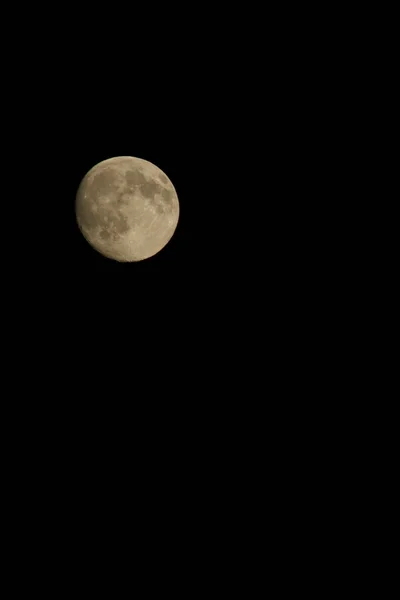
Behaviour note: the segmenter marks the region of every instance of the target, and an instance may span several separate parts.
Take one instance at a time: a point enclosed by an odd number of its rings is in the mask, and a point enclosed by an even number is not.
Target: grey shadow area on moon
[[[179,218],[179,203],[175,188],[165,173],[148,161],[131,157],[119,157],[101,162],[90,170],[83,179],[79,187],[76,199],[76,215],[79,227],[87,241],[98,251],[105,256],[117,260],[131,262],[143,260],[156,254],[169,242],[175,231]]]

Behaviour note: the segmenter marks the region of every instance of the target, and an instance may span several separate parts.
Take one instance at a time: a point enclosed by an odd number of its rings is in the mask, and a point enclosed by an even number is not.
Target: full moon
[[[108,159],[97,164],[85,175],[78,189],[76,199],[76,216],[79,227],[86,240],[99,252],[106,257],[122,262],[134,262],[143,260],[155,255],[164,248],[174,234],[179,218],[179,202],[175,188],[165,173],[152,163],[136,157],[123,156]]]

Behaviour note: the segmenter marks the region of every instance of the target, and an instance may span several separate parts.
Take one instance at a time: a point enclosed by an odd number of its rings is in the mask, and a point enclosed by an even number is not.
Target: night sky
[[[10,117],[14,157],[23,155],[23,173],[20,160],[12,160],[13,175],[7,178],[15,196],[16,183],[24,204],[13,204],[23,216],[24,240],[13,253],[13,281],[7,291],[15,305],[23,303],[18,320],[25,346],[41,359],[42,366],[75,395],[84,397],[90,406],[98,397],[113,398],[127,408],[148,407],[143,398],[152,397],[159,408],[167,396],[183,407],[189,397],[215,406],[223,415],[228,402],[261,393],[251,390],[257,374],[283,372],[287,361],[300,353],[308,311],[318,311],[324,300],[325,288],[318,283],[326,270],[323,253],[319,250],[328,230],[331,180],[320,176],[328,162],[321,148],[323,114],[317,117],[318,137],[312,138],[311,115],[315,113],[312,90],[296,46],[284,43],[285,19],[281,21],[282,29],[273,36],[274,22],[268,22],[269,36],[247,35],[246,44],[237,37],[237,29],[187,15],[185,28],[180,17],[160,38],[154,29],[124,36],[120,30],[78,27],[74,42],[62,36],[37,46],[24,62],[18,87],[8,89],[19,119]],[[138,263],[119,263],[103,257],[85,241],[76,223],[74,206],[77,189],[87,171],[106,158],[131,155],[150,161],[166,172],[176,189],[180,204],[180,218],[175,234],[165,248],[154,257]]]
[[[37,96],[26,111],[24,137],[29,155],[33,157],[28,170],[34,184],[35,203],[26,201],[39,235],[34,235],[20,272],[29,297],[27,312],[30,327],[60,353],[66,352],[69,358],[59,362],[61,372],[70,359],[71,382],[77,379],[75,364],[82,364],[83,374],[90,362],[88,381],[101,387],[105,363],[110,373],[123,362],[135,381],[135,389],[146,386],[150,372],[152,384],[163,387],[164,377],[157,377],[157,371],[169,372],[168,379],[183,386],[177,393],[184,396],[190,393],[187,382],[190,376],[198,389],[217,372],[220,383],[224,380],[222,374],[237,357],[237,345],[244,338],[253,340],[241,344],[242,351],[257,338],[263,317],[274,314],[270,307],[283,302],[281,285],[288,273],[279,266],[288,252],[287,235],[293,200],[287,190],[296,174],[286,170],[287,131],[275,107],[261,93],[266,81],[252,76],[252,70],[236,55],[204,53],[198,42],[193,42],[188,56],[179,43],[169,53],[155,52],[129,71],[129,60],[115,61],[115,56],[59,53],[57,70],[50,72],[50,65],[34,73]],[[175,234],[165,248],[154,257],[138,263],[120,263],[101,256],[85,241],[76,224],[74,205],[78,186],[89,169],[106,158],[129,155],[145,159],[160,167],[172,181],[180,201],[180,218]],[[123,376],[117,382],[124,390],[132,387]]]
[[[56,561],[72,571],[81,551],[84,571],[92,555],[89,540],[104,556],[125,554],[119,568],[136,577],[136,553],[150,570],[145,589],[155,579],[167,584],[152,557],[161,548],[163,565],[173,560],[172,578],[188,572],[197,590],[212,559],[215,571],[223,573],[223,589],[243,571],[242,555],[257,549],[244,589],[246,598],[255,566],[266,559],[258,549],[262,523],[277,523],[279,542],[286,548],[288,538],[282,528],[292,514],[308,527],[309,519],[291,506],[301,494],[314,511],[302,479],[306,468],[323,455],[321,449],[330,423],[349,420],[336,408],[356,392],[340,379],[348,351],[352,353],[350,320],[359,314],[349,291],[360,265],[348,261],[342,223],[349,224],[350,189],[341,181],[348,138],[339,130],[336,106],[329,106],[330,90],[321,85],[321,72],[333,83],[319,41],[315,43],[290,6],[282,4],[280,17],[232,3],[226,8],[187,4],[172,7],[133,3],[131,19],[119,4],[69,16],[69,7],[25,7],[3,63],[2,158],[2,311],[4,464],[14,479],[3,487],[20,514],[10,519],[15,544],[24,549],[28,538],[35,557],[47,523],[53,537],[47,546]],[[161,252],[140,263],[120,263],[103,257],[83,238],[75,219],[75,197],[82,178],[95,164],[115,156],[135,156],[154,163],[171,178],[180,202],[180,218],[174,236]],[[13,529],[25,520],[38,531],[21,537]],[[53,549],[62,543],[70,554],[64,562]],[[112,534],[125,539],[107,544],[107,520]],[[330,448],[343,444],[338,426]],[[324,464],[312,476],[318,486],[325,468]],[[240,560],[237,570],[224,546]],[[16,33],[26,22],[31,36]],[[304,36],[308,39],[308,55],[301,54]],[[355,350],[346,367],[350,373],[357,355]],[[226,576],[220,567],[224,559],[230,564]],[[46,577],[53,567],[43,558]],[[62,585],[72,577],[69,573],[58,578]],[[143,528],[143,544],[137,534]]]

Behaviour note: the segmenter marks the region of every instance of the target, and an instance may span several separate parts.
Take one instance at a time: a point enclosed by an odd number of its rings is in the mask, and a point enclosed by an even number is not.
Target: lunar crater
[[[135,170],[129,170],[128,172],[127,170],[125,177],[126,177],[126,181],[128,185],[137,186],[146,183],[147,181],[143,174],[141,170],[133,171]]]

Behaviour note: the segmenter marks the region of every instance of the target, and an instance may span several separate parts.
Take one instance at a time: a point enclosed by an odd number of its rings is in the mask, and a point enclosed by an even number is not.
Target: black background
[[[18,219],[18,245],[13,242],[15,228],[6,228],[10,239],[4,264],[11,276],[5,294],[18,315],[15,327],[21,329],[19,349],[41,365],[34,377],[46,398],[61,395],[82,398],[81,407],[99,397],[106,407],[111,397],[128,411],[133,407],[146,408],[150,396],[162,407],[167,397],[187,407],[190,398],[209,403],[224,416],[226,403],[254,393],[250,390],[262,370],[284,370],[287,353],[297,352],[300,335],[294,334],[294,345],[285,341],[306,323],[300,316],[310,302],[310,256],[315,255],[309,231],[316,216],[313,195],[320,192],[313,156],[321,152],[318,140],[311,139],[303,96],[307,97],[308,81],[294,43],[287,45],[286,20],[265,22],[250,18],[241,24],[242,37],[238,36],[240,18],[232,12],[227,22],[196,9],[195,13],[122,20],[118,14],[75,15],[71,26],[68,15],[59,18],[58,26],[35,32],[20,64],[14,63],[11,72],[12,84],[7,89],[10,110],[3,117],[4,131],[9,131],[7,191],[19,200],[12,204],[13,218]],[[165,171],[175,186],[180,202],[180,219],[173,239],[159,254],[141,263],[123,264],[102,257],[84,239],[77,226],[74,209],[76,191],[85,173],[101,160],[120,155],[131,155],[149,160]]]
[[[44,414],[58,406],[65,418],[91,419],[94,414],[130,424],[135,411],[156,415],[174,414],[219,396],[222,409],[227,393],[216,390],[225,385],[224,371],[230,368],[229,348],[243,327],[249,299],[246,289],[246,264],[253,261],[255,245],[248,246],[249,227],[257,217],[246,210],[247,164],[254,164],[251,147],[241,141],[248,124],[243,118],[239,76],[224,47],[218,53],[213,50],[212,34],[205,40],[200,23],[186,28],[172,19],[167,27],[162,17],[147,32],[141,27],[123,33],[121,21],[75,25],[72,40],[67,15],[65,24],[60,16],[57,27],[36,29],[25,42],[21,60],[16,50],[6,89],[7,105],[3,118],[7,175],[4,192],[15,200],[6,204],[15,227],[4,226],[4,295],[14,327],[4,326],[8,357],[24,365],[24,377],[15,377],[15,386],[29,415]],[[109,157],[129,154],[151,161],[165,171],[175,186],[180,202],[180,218],[175,235],[161,253],[141,263],[122,264],[102,257],[84,239],[77,226],[74,208],[76,193],[81,179],[92,166]],[[31,404],[31,396],[40,397],[39,404]]]
[[[324,84],[322,75],[329,70],[329,56],[320,51],[326,22],[313,38],[298,26],[293,12],[258,19],[254,13],[217,15],[199,7],[183,12],[122,18],[118,11],[73,15],[60,12],[53,27],[33,27],[29,36],[17,36],[13,61],[6,65],[8,80],[4,95],[7,108],[3,111],[4,195],[14,199],[2,206],[12,213],[4,219],[4,296],[14,316],[14,336],[9,346],[17,356],[25,353],[37,384],[43,387],[43,396],[71,395],[84,399],[101,397],[106,406],[110,396],[127,407],[146,407],[149,394],[162,406],[166,397],[185,403],[194,396],[213,403],[223,415],[226,399],[252,396],[251,387],[264,370],[277,377],[291,360],[300,364],[310,313],[314,319],[331,292],[321,280],[330,269],[328,256],[321,250],[330,233],[330,220],[335,217],[335,173],[346,167],[342,153],[328,154],[324,140],[332,140],[329,81]],[[181,211],[176,234],[158,255],[139,263],[123,264],[102,257],[85,241],[76,224],[74,205],[78,184],[89,169],[102,160],[119,155],[132,155],[151,161],[167,173],[177,190]],[[17,45],[23,42],[24,53],[18,54]]]
[[[348,390],[340,375],[355,364],[343,358],[343,348],[352,350],[351,334],[342,335],[341,309],[349,311],[349,294],[337,259],[342,251],[342,228],[333,229],[335,219],[348,221],[345,186],[337,192],[339,176],[348,167],[343,150],[350,138],[341,138],[338,103],[348,106],[347,90],[342,97],[330,69],[330,59],[308,30],[325,39],[330,15],[313,27],[311,15],[302,16],[286,5],[279,17],[263,11],[262,16],[232,5],[224,12],[193,5],[163,14],[151,4],[147,15],[134,6],[131,18],[118,7],[71,14],[58,6],[53,15],[23,12],[28,33],[16,26],[3,71],[2,149],[2,337],[3,424],[6,460],[12,480],[10,503],[16,507],[21,528],[31,528],[32,554],[37,554],[36,540],[45,538],[43,523],[49,523],[49,548],[65,539],[75,557],[95,542],[104,556],[129,544],[151,569],[155,545],[165,566],[176,544],[176,567],[189,573],[193,543],[208,557],[214,554],[216,569],[259,546],[260,521],[277,523],[279,543],[288,550],[282,523],[290,529],[294,498],[309,497],[305,469],[318,486],[325,459],[321,450]],[[177,190],[181,211],[175,236],[159,254],[141,263],[123,264],[102,257],[85,241],[76,224],[74,205],[78,185],[90,167],[118,154],[148,159],[166,172]],[[129,540],[103,545],[117,531],[128,531]],[[301,505],[293,520],[306,523]],[[139,528],[145,529],[144,542],[137,543]],[[191,581],[204,580],[200,572]]]
[[[256,93],[249,95],[244,79],[253,79],[242,59],[223,44],[212,18],[207,35],[200,20],[181,14],[173,29],[161,20],[158,32],[152,17],[139,25],[129,20],[127,33],[123,34],[120,14],[115,25],[108,22],[97,25],[94,20],[63,35],[65,24],[53,29],[24,56],[23,66],[12,71],[15,84],[8,89],[10,112],[4,115],[4,129],[8,126],[9,189],[19,200],[8,204],[18,224],[18,245],[7,246],[5,265],[9,274],[3,293],[10,308],[5,346],[10,367],[12,397],[6,408],[15,416],[4,418],[13,441],[10,454],[21,454],[25,471],[35,473],[33,485],[44,486],[50,471],[55,507],[67,496],[74,514],[92,524],[96,500],[115,495],[123,503],[134,494],[135,516],[157,505],[160,493],[167,512],[189,511],[194,497],[206,498],[207,492],[197,492],[202,477],[221,487],[240,462],[240,453],[249,429],[244,422],[258,411],[263,393],[255,383],[265,367],[262,332],[264,318],[274,318],[269,297],[276,295],[268,248],[277,258],[280,252],[270,241],[275,226],[262,215],[274,212],[275,202],[266,202],[273,186],[265,172],[263,117],[254,116]],[[141,263],[123,264],[101,257],[84,239],[77,226],[74,208],[77,189],[86,172],[101,160],[126,154],[149,160],[161,168],[174,183],[180,202],[180,219],[173,239],[159,254]],[[236,441],[228,453],[237,457],[230,468],[224,464],[230,438]],[[162,524],[152,508],[151,528]],[[183,505],[173,499],[183,492]],[[15,228],[6,227],[12,242]],[[171,526],[176,517],[164,521]]]

